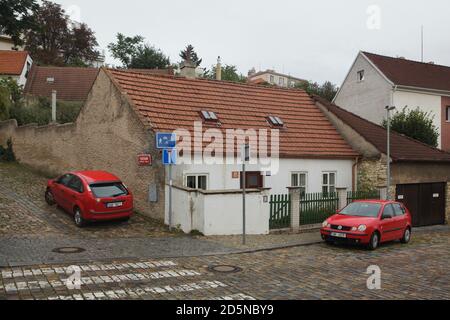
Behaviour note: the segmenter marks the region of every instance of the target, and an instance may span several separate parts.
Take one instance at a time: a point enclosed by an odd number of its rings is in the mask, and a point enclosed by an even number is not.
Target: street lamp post
[[[387,116],[387,188],[386,192],[387,196],[386,195],[387,200],[390,200],[390,196],[391,176],[391,148],[390,129],[391,131],[390,125],[391,127],[390,120],[390,115],[391,111],[395,110],[395,106],[386,106]]]

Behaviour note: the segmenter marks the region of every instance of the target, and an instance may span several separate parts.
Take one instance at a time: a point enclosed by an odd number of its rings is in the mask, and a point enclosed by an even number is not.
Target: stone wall
[[[386,177],[387,167],[386,157],[384,155],[380,158],[376,159],[366,159],[360,160],[358,164],[357,185],[357,189],[360,191],[368,191],[373,190],[379,187],[387,185]]]
[[[19,127],[14,119],[0,123],[0,144],[4,145],[10,136],[13,141],[13,145],[18,161],[22,163],[55,176],[68,171],[81,170],[104,170],[109,171],[119,176],[132,191],[135,197],[135,206],[138,211],[155,218],[164,219],[164,171],[160,162],[154,162],[153,167],[140,167],[137,163],[137,155],[144,152],[152,154],[154,159],[160,159],[159,151],[154,148],[154,134],[143,125],[127,99],[120,92],[110,79],[106,71],[101,70],[85,103],[75,123],[62,125],[52,125],[41,127],[34,125]],[[149,204],[148,197],[149,184],[156,184],[159,191],[159,202]]]

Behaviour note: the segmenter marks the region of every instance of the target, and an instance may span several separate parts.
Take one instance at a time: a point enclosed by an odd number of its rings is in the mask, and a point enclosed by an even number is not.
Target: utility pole
[[[391,111],[395,110],[395,106],[386,106],[387,116],[387,192],[387,200],[391,200],[390,197],[391,176],[391,154],[390,147],[391,149],[390,133],[391,129],[390,118]]]

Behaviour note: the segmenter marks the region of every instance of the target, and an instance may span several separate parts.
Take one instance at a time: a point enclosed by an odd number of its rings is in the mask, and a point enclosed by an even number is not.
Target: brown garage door
[[[415,227],[424,226],[437,225],[445,223],[445,203],[446,199],[445,192],[445,183],[428,183],[426,184],[415,184],[397,185],[396,196],[398,201],[404,203],[410,211],[412,216],[413,224]]]

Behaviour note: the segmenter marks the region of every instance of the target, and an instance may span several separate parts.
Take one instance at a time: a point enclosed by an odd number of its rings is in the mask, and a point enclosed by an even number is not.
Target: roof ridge
[[[365,119],[360,116],[342,108],[339,106],[320,97],[316,95],[312,95],[313,99],[318,97],[318,101],[323,103],[324,102],[330,106],[336,107],[337,108],[342,111],[360,119],[373,126],[375,126],[385,131],[387,131],[387,129],[382,126]],[[418,143],[426,147],[447,155],[450,155],[450,153],[435,147],[429,145],[423,142],[392,130],[391,134],[393,134],[403,138],[405,138],[413,142]]]
[[[123,70],[107,68],[109,70],[114,72],[118,72],[130,74],[137,74],[146,76],[151,77],[158,77],[171,78],[177,80],[181,80],[189,82],[206,82],[214,84],[227,84],[233,86],[245,87],[262,89],[267,90],[280,91],[287,92],[285,91],[292,92],[302,92],[306,93],[306,91],[302,89],[296,88],[288,88],[276,87],[262,86],[257,84],[247,83],[243,83],[235,82],[227,80],[217,80],[202,78],[198,78],[192,79],[184,77],[173,75],[165,75],[157,74],[143,73],[131,71],[123,71]]]
[[[448,66],[440,64],[425,62],[414,60],[404,58],[396,57],[389,56],[365,51],[360,51],[364,54],[373,55],[380,57],[386,58],[394,60],[404,61],[431,66],[441,67],[448,68],[450,69],[450,66]]]

